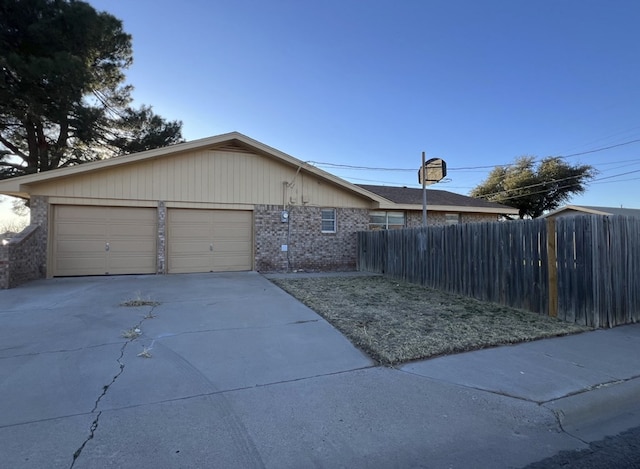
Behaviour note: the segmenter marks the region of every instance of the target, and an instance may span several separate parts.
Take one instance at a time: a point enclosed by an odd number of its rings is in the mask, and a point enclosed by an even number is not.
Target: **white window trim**
[[[324,233],[336,233],[337,231],[337,212],[335,208],[322,208],[321,211],[321,232]],[[328,221],[330,220],[323,217],[323,213],[328,211],[332,211],[333,215],[333,230],[326,230],[322,229],[323,222]]]

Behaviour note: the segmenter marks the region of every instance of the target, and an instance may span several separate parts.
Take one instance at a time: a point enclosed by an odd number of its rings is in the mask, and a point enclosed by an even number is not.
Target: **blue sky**
[[[107,11],[123,21],[125,30],[133,36],[134,64],[127,73],[137,103],[149,104],[165,118],[183,120],[183,135],[189,140],[236,130],[305,161],[383,168],[400,168],[408,171],[351,170],[319,166],[354,183],[418,186],[416,175],[421,153],[447,160],[450,181],[433,187],[466,194],[486,177],[491,168],[455,169],[506,164],[521,155],[562,156],[640,140],[640,2],[633,0],[503,0],[499,1],[415,0],[320,0],[189,0],[182,2],[162,0],[89,0],[96,9]],[[640,207],[640,141],[567,159],[573,163],[593,164],[601,172],[585,194],[571,200],[576,204]]]

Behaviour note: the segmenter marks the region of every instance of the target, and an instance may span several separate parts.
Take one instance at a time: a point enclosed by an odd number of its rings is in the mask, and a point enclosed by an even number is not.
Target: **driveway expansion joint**
[[[123,361],[124,356],[127,346],[140,336],[129,339],[125,341],[120,349],[120,354],[116,361],[119,366],[119,370],[108,384],[104,385],[101,393],[96,400],[90,414],[94,414],[97,410],[101,400],[107,393],[109,389],[123,373],[125,368],[125,364]],[[69,468],[72,469],[82,452],[87,443],[94,438],[96,432],[99,424],[99,421],[102,411],[98,411],[95,418],[91,424],[89,429],[89,433],[87,437],[73,454],[73,459]],[[153,306],[147,316],[144,316],[132,329],[140,329],[145,320],[153,317],[152,313],[156,306]]]

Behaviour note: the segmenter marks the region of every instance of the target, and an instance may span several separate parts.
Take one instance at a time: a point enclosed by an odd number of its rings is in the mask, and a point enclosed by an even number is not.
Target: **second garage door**
[[[252,270],[252,212],[248,211],[181,209],[169,209],[167,222],[168,230],[168,273],[175,273],[235,271]]]

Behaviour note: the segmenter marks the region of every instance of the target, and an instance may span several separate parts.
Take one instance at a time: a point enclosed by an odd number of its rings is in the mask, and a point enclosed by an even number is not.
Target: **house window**
[[[460,221],[460,214],[456,213],[449,213],[445,214],[445,221],[447,225],[458,224]]]
[[[321,209],[321,231],[324,233],[336,233],[336,209]]]
[[[369,226],[370,230],[395,229],[400,229],[405,227],[405,212],[400,212],[373,211],[375,212],[370,212],[370,222]]]

